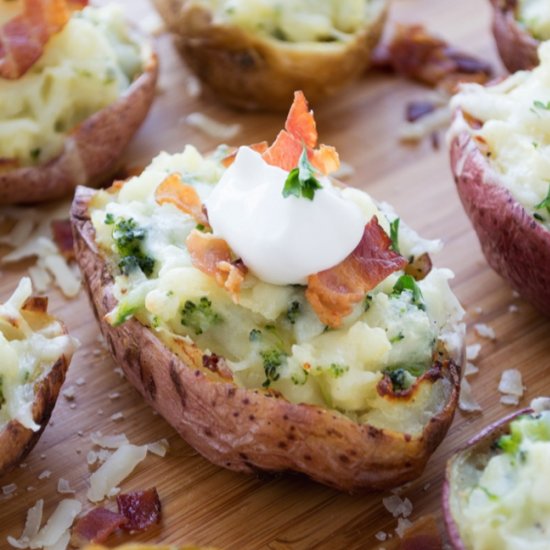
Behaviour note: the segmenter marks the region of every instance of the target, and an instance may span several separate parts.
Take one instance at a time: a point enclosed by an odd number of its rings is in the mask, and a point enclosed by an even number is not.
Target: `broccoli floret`
[[[398,392],[405,391],[411,387],[415,380],[415,375],[414,377],[408,369],[402,368],[396,368],[394,369],[389,369],[385,371],[392,383],[393,391]]]
[[[152,275],[155,265],[155,260],[143,252],[143,243],[146,234],[145,229],[141,227],[131,218],[127,220],[119,218],[114,225],[112,234],[118,253],[121,257],[118,265],[124,275],[128,275],[134,270],[139,268],[148,277]],[[112,220],[106,218],[106,222],[112,223]]]
[[[262,385],[264,387],[269,387],[272,382],[277,380],[280,378],[279,367],[282,366],[285,355],[279,350],[275,348],[260,353],[263,361],[263,365],[266,378]]]
[[[185,303],[181,313],[181,324],[193,330],[197,336],[199,335],[212,326],[220,323],[224,320],[218,313],[213,310],[211,301],[206,297],[201,297],[198,303],[188,300]]]
[[[290,305],[287,310],[286,317],[291,324],[294,325],[300,313],[300,303],[297,301],[293,301]]]

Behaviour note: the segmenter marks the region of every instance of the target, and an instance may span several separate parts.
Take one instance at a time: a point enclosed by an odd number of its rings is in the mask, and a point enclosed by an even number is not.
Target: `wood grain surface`
[[[49,426],[24,466],[0,478],[0,485],[15,483],[19,489],[9,498],[0,497],[0,549],[8,548],[6,536],[20,534],[27,509],[39,498],[45,499],[45,513],[49,514],[62,497],[56,490],[58,477],[68,478],[84,505],[89,475],[85,456],[92,446],[88,435],[97,429],[107,434],[125,432],[131,441],[140,444],[168,437],[171,449],[165,458],[149,456],[122,485],[123,491],[157,486],[163,505],[163,524],[131,540],[209,545],[224,549],[367,549],[377,547],[376,532],[394,533],[397,522],[382,504],[383,494],[353,496],[342,494],[296,476],[261,479],[233,473],[211,465],[186,444],[141,399],[137,392],[113,370],[115,366],[98,340],[98,330],[85,293],[69,301],[53,290],[50,295],[53,312],[63,319],[82,344],[72,363],[66,384],[76,387],[75,406],[61,396]],[[407,100],[425,97],[427,90],[389,75],[370,74],[336,98],[314,108],[322,142],[336,146],[342,158],[356,169],[348,182],[394,205],[403,218],[425,237],[445,239],[445,250],[434,258],[437,265],[451,267],[457,275],[452,286],[466,309],[469,327],[478,322],[489,324],[496,331],[496,341],[482,340],[470,329],[467,341],[483,343],[477,364],[481,372],[470,378],[474,394],[483,407],[483,414],[467,415],[458,412],[450,432],[419,479],[399,492],[413,501],[412,519],[434,512],[441,525],[440,494],[445,460],[475,432],[513,409],[499,404],[498,381],[503,369],[519,368],[527,388],[521,407],[537,395],[550,394],[550,323],[512,294],[511,289],[486,265],[475,235],[461,207],[450,174],[444,140],[438,152],[428,140],[416,147],[399,145],[397,134]],[[156,39],[162,68],[158,97],[148,119],[125,156],[128,165],[145,165],[159,150],[180,151],[186,143],[193,143],[202,151],[211,150],[217,142],[185,124],[185,115],[198,110],[226,122],[239,122],[243,127],[233,144],[272,140],[283,123],[283,115],[237,113],[218,105],[212,97],[193,98],[187,93],[187,71],[173,49],[169,35],[162,34]],[[480,0],[394,0],[391,21],[420,21],[461,48],[491,60],[501,72],[490,30],[489,1]],[[5,299],[25,272],[25,264],[3,269],[0,281],[0,298]],[[120,1],[132,20],[146,21],[153,10],[145,0]],[[113,536],[108,542],[112,546],[129,539]],[[111,414],[124,412],[124,420],[112,421]],[[44,470],[51,470],[50,479],[37,479]],[[109,399],[109,392],[120,392],[119,399]],[[517,304],[518,312],[509,311],[510,304]],[[86,384],[75,385],[81,376]]]

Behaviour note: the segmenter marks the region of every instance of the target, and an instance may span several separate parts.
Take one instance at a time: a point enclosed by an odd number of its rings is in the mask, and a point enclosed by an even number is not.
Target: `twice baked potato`
[[[271,147],[264,144],[232,152],[223,147],[205,158],[189,145],[180,155],[160,154],[142,174],[102,192],[78,187],[72,210],[76,255],[98,319],[112,356],[143,396],[188,442],[213,463],[243,473],[297,471],[317,481],[345,491],[374,490],[396,486],[418,476],[449,427],[456,407],[463,350],[462,308],[448,287],[449,270],[432,268],[428,254],[438,248],[439,241],[426,241],[405,225],[387,205],[377,205],[364,191],[338,188],[323,172],[338,163],[335,151],[325,146],[315,149],[317,139],[313,119],[301,94],[297,95],[285,128]]]
[[[550,39],[550,11],[546,0],[491,0],[493,11],[493,33],[500,56],[507,69],[512,73],[516,71],[530,69],[536,66],[539,61],[537,53],[537,49],[541,41]]]
[[[456,550],[494,550],[546,549],[548,545],[550,525],[550,500],[548,492],[550,445],[550,411],[536,413],[528,409],[513,414],[497,422],[469,441],[465,448],[453,456],[448,462],[443,492],[443,505],[445,521],[451,543]]]
[[[48,422],[67,371],[76,343],[67,333],[64,325],[47,313],[47,299],[42,297],[33,297],[30,279],[24,277],[10,299],[0,306],[0,476],[6,473],[29,453],[38,440]]]
[[[49,38],[40,57],[26,70],[15,78],[0,77],[0,204],[17,203],[32,203],[54,199],[71,193],[78,184],[97,185],[115,171],[121,154],[144,119],[153,100],[157,76],[156,56],[144,37],[128,26],[119,7],[108,6],[103,8],[88,7],[73,14],[59,31]]]
[[[541,64],[531,72],[522,71],[495,85],[484,87],[473,84],[464,85],[450,103],[456,114],[449,133],[451,167],[462,203],[476,231],[487,261],[524,298],[546,315],[550,315],[550,161],[548,146],[550,142],[550,99],[546,82],[550,73],[550,43],[543,43],[539,50]]]
[[[237,2],[205,0],[155,0],[156,7],[175,36],[176,45],[190,68],[215,95],[230,105],[245,109],[285,110],[295,89],[301,89],[311,101],[316,102],[335,93],[363,73],[369,64],[371,54],[382,33],[389,0],[375,0],[269,1],[247,0]]]

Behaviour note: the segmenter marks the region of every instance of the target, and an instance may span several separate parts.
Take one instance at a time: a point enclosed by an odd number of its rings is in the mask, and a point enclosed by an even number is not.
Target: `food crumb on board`
[[[491,327],[484,323],[478,323],[474,325],[474,329],[477,334],[481,337],[486,338],[491,340],[495,340],[496,336],[495,331]]]

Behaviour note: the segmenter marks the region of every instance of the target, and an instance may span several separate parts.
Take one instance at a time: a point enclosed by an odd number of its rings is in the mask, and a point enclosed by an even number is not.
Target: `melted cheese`
[[[23,165],[48,161],[62,150],[66,135],[79,123],[94,113],[114,102],[129,85],[136,74],[141,71],[143,63],[141,48],[131,35],[120,8],[111,6],[99,9],[90,7],[75,13],[65,27],[48,41],[44,53],[28,72],[17,80],[0,79],[0,158],[17,158]]]
[[[539,51],[541,64],[532,71],[520,71],[496,85],[485,87],[475,84],[466,84],[461,87],[461,92],[452,99],[451,107],[458,108],[484,123],[479,130],[469,129],[473,136],[483,139],[487,146],[491,163],[502,175],[501,181],[517,200],[521,204],[540,221],[550,228],[550,211],[546,208],[538,208],[550,191],[550,42],[541,44]],[[458,119],[450,134],[466,126]]]
[[[435,269],[418,285],[424,296],[425,310],[415,306],[410,292],[393,293],[393,288],[402,272],[392,274],[371,292],[367,304],[359,302],[340,329],[327,331],[306,300],[304,286],[273,284],[249,273],[245,278],[237,303],[213,279],[194,268],[184,242],[197,223],[171,204],[157,205],[154,195],[156,188],[170,174],[178,172],[187,184],[193,185],[205,204],[225,172],[219,160],[224,154],[222,149],[211,158],[204,158],[189,145],[183,153],[171,156],[162,152],[140,176],[132,178],[118,193],[97,192],[90,210],[98,244],[117,263],[120,259],[113,233],[117,221],[131,219],[144,231],[140,244],[144,253],[156,262],[149,278],[139,268],[116,278],[117,307],[107,318],[115,324],[132,315],[155,331],[165,342],[177,335],[193,338],[199,347],[227,358],[237,383],[249,388],[265,386],[270,368],[274,374],[268,384],[294,403],[307,402],[338,409],[360,420],[386,425],[394,421],[385,413],[371,419],[371,414],[389,406],[377,396],[376,387],[385,370],[402,367],[420,373],[431,364],[435,341],[450,331],[455,331],[463,312],[447,283],[453,275],[447,270]],[[389,234],[389,222],[397,217],[386,204],[381,211],[369,195],[359,190],[346,189],[340,196],[362,213],[364,224],[374,215]],[[407,257],[438,249],[440,243],[422,239],[401,221],[399,243],[402,254]],[[424,393],[413,406],[420,410],[423,406],[437,408],[435,401],[450,389],[442,386],[440,391]],[[422,428],[424,421],[423,412],[416,416],[410,412],[401,414],[401,428],[406,417],[412,433]],[[205,310],[197,314],[202,299]]]

